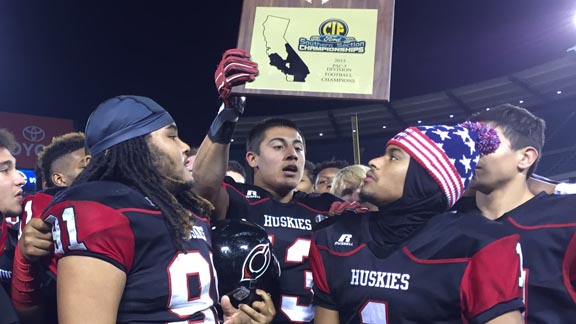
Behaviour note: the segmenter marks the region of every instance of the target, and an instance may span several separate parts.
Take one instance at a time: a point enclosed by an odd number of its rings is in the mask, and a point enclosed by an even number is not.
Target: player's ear
[[[257,156],[254,152],[248,151],[246,154],[246,160],[248,164],[251,168],[256,168],[257,166],[257,162],[256,160]]]
[[[518,151],[521,154],[520,159],[518,164],[518,168],[523,171],[523,170],[527,170],[537,161],[539,154],[537,150],[533,147],[532,146],[528,146]]]
[[[58,187],[63,187],[67,186],[66,182],[62,174],[56,172],[51,174],[51,179],[54,184]]]

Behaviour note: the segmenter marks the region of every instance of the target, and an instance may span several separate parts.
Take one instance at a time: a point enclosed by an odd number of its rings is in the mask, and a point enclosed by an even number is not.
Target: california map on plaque
[[[304,82],[310,72],[308,67],[285,38],[285,36],[290,20],[286,18],[268,15],[263,24],[263,35],[266,48],[266,52],[270,60],[270,64],[286,75],[286,80],[292,82]]]

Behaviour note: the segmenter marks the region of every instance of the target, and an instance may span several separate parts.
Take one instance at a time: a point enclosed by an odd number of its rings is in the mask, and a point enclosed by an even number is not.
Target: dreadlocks
[[[178,194],[174,195],[164,186],[157,185],[165,180],[157,170],[153,162],[153,155],[146,141],[146,134],[120,143],[93,157],[87,168],[78,176],[73,185],[86,182],[104,180],[120,182],[129,186],[139,191],[149,198],[164,214],[166,222],[174,234],[177,243],[180,249],[184,250],[184,240],[189,238],[193,223],[190,216],[189,211],[202,215],[211,215],[214,208],[211,203],[195,194],[190,190],[181,190]]]

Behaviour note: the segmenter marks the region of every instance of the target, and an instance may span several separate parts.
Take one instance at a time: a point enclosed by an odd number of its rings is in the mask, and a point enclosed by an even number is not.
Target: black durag
[[[424,226],[432,217],[448,210],[448,205],[446,197],[432,177],[416,160],[411,159],[409,165],[406,176],[403,191],[403,195],[400,199],[385,206],[379,206],[380,210],[376,213],[371,213],[369,221],[369,230],[373,240],[369,247],[377,256],[382,258],[387,256],[396,249],[397,245],[403,242],[414,234]]]

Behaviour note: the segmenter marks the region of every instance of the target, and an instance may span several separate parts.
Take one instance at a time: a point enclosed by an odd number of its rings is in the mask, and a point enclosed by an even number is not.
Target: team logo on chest
[[[247,190],[246,196],[246,199],[258,199],[262,198],[258,195],[257,191],[253,190]]]
[[[351,234],[342,234],[338,240],[334,243],[335,245],[344,246],[354,246],[354,243],[351,242],[352,236]]]

